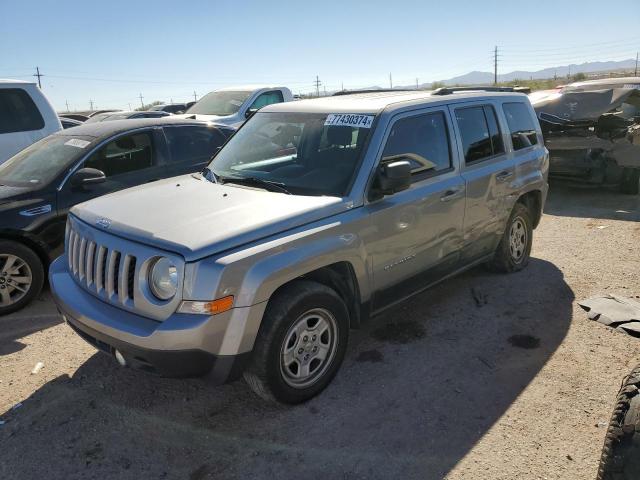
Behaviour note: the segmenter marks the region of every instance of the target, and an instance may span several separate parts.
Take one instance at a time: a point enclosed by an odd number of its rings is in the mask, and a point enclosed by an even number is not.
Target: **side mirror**
[[[381,166],[378,176],[378,184],[380,193],[384,195],[391,195],[407,189],[411,186],[411,166],[409,162],[405,160],[399,160],[388,163]]]
[[[106,181],[106,177],[104,173],[100,170],[92,168],[81,168],[75,172],[72,176],[70,180],[72,186],[81,186],[102,183]]]
[[[245,112],[245,118],[248,119],[252,117],[258,110],[259,109],[251,108]]]

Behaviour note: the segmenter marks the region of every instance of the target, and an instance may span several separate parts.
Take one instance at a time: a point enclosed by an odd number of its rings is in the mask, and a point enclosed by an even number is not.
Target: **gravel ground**
[[[262,403],[242,381],[216,388],[197,380],[162,379],[118,367],[113,360],[94,351],[60,322],[47,294],[22,313],[0,319],[0,433],[0,479],[105,479],[176,479],[325,478],[516,479],[594,479],[608,419],[622,377],[640,360],[640,341],[588,320],[575,301],[606,292],[640,296],[640,198],[553,185],[546,213],[535,235],[531,264],[525,271],[505,277],[476,269],[416,297],[351,334],[348,356],[335,380],[322,395],[303,405],[291,408]],[[37,374],[30,373],[38,361],[45,365]]]

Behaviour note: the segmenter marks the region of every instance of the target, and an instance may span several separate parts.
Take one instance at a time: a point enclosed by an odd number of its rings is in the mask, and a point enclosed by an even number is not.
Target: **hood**
[[[108,220],[108,232],[145,244],[181,254],[187,261],[192,261],[312,222],[344,211],[349,208],[341,198],[331,197],[296,196],[233,185],[214,184],[194,174],[160,181],[110,194],[76,206],[70,212],[92,226],[99,220]]]
[[[640,108],[640,90],[624,88],[609,89],[588,91],[572,91],[554,94],[529,97],[538,116],[541,120],[563,122],[579,121],[594,122],[601,116],[618,108],[624,103],[628,103]]]
[[[24,187],[18,187],[14,186],[0,185],[0,205],[11,201],[23,194],[30,192],[34,188]]]

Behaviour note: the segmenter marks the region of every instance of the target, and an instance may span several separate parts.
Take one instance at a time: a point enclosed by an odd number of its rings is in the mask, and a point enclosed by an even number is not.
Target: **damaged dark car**
[[[567,85],[558,90],[534,93],[529,97],[539,119],[550,156],[550,176],[585,184],[616,186],[624,193],[638,194],[640,185],[640,76],[579,82]]]

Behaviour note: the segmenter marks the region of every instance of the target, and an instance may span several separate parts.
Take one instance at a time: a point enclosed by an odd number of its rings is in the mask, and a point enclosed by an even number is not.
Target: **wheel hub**
[[[33,280],[31,269],[27,263],[21,258],[12,254],[0,254],[0,307],[6,307],[14,304],[20,300],[27,294],[31,287]]]
[[[524,258],[528,240],[528,236],[524,220],[520,217],[516,217],[512,222],[509,233],[509,247],[512,258],[517,264]]]
[[[337,322],[331,313],[324,309],[313,309],[300,316],[293,324],[286,335],[281,351],[281,359],[280,366],[284,381],[294,388],[304,388],[316,382],[322,375],[330,364],[337,348]]]

